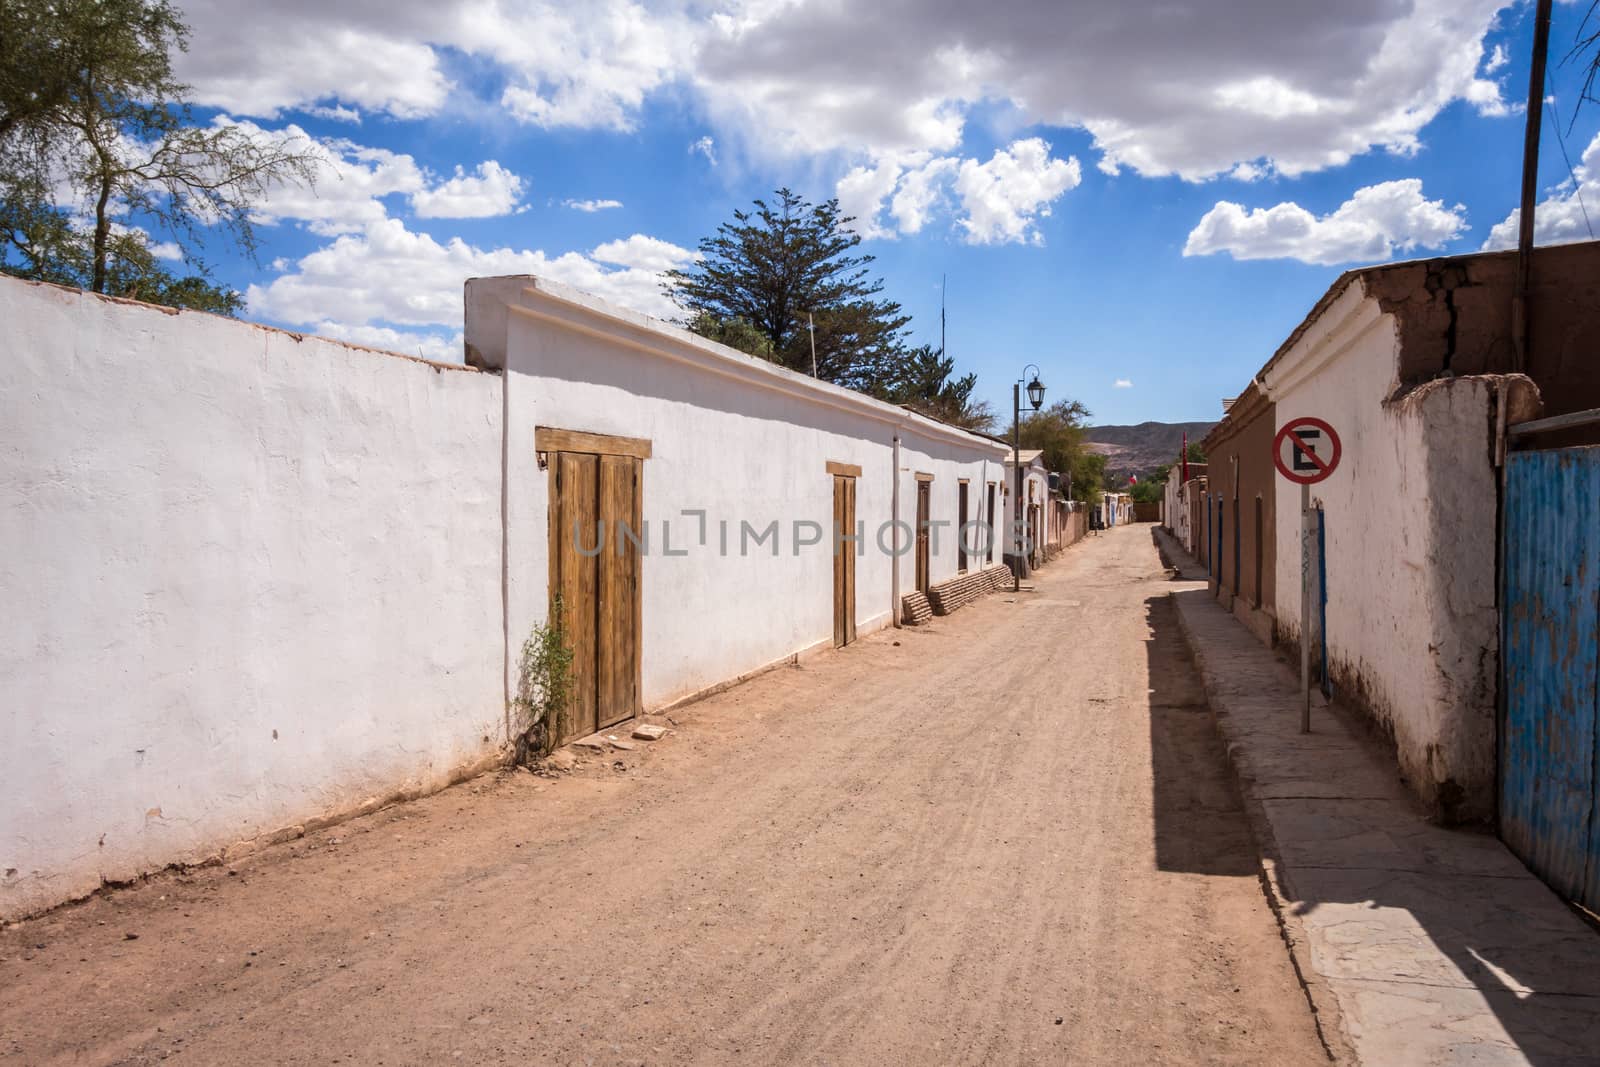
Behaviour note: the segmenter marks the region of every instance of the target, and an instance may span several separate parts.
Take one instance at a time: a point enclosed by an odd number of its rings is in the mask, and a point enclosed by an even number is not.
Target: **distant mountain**
[[[1199,443],[1216,423],[1212,422],[1175,423],[1145,422],[1135,425],[1090,427],[1086,432],[1086,441],[1090,450],[1107,455],[1107,473],[1117,481],[1124,481],[1131,474],[1145,479],[1161,465],[1176,462],[1186,433],[1191,444]]]

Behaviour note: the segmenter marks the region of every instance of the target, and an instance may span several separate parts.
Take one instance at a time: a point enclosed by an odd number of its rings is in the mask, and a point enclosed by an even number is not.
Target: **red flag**
[[[1129,482],[1130,485],[1137,483],[1137,479],[1136,475],[1130,475]]]

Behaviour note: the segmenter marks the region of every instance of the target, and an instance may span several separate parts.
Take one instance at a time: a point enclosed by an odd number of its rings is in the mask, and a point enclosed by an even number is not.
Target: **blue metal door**
[[[1600,602],[1600,447],[1509,453],[1503,526],[1503,618],[1505,709],[1500,752],[1500,833],[1509,846],[1555,890],[1593,910],[1600,910],[1600,815],[1597,811],[1597,741]]]

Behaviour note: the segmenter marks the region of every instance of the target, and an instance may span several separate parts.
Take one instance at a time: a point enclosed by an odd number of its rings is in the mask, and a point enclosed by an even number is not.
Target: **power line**
[[[1594,239],[1595,233],[1582,195],[1582,183],[1576,178],[1575,169],[1567,149],[1556,103],[1557,98],[1551,79],[1547,71],[1546,78],[1546,102],[1551,111],[1559,148],[1574,187],[1574,191],[1590,238]],[[1572,119],[1576,122],[1576,112]]]

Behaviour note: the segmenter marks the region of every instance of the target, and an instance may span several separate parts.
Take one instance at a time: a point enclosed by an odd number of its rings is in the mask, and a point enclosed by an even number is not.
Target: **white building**
[[[549,615],[551,589],[564,590],[581,697],[562,719],[564,738],[890,624],[906,592],[988,563],[960,552],[953,529],[996,508],[1004,447],[529,277],[470,282],[465,326],[472,366],[446,365],[232,321],[0,277],[0,320],[8,325],[7,359],[0,361],[0,602],[9,606],[0,625],[0,916],[24,914],[169,864],[235,854],[495,766],[523,726],[511,714],[520,642]],[[857,554],[832,552],[835,515],[860,535]],[[593,519],[608,520],[609,544],[589,555]]]

